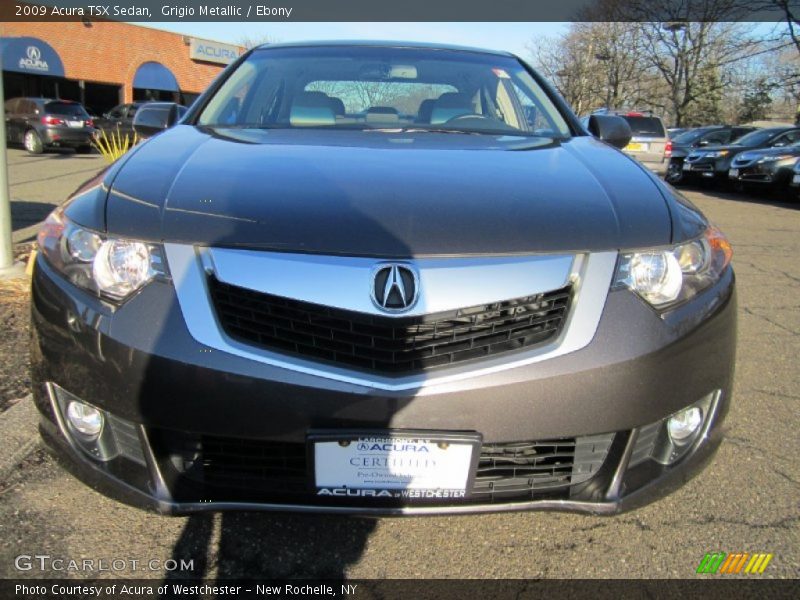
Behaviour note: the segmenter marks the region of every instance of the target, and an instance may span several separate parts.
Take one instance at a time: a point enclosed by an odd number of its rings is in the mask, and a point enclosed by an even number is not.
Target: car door
[[[40,131],[41,127],[40,116],[37,103],[33,100],[27,99],[20,99],[17,109],[17,113],[15,119],[20,142],[22,142],[26,131],[30,128]]]
[[[6,141],[14,143],[19,142],[19,127],[16,121],[16,115],[19,99],[12,99],[5,102],[4,106],[5,114],[6,136]]]
[[[107,136],[115,132],[121,125],[121,121],[126,105],[118,105],[103,115],[103,117],[99,122],[99,128],[105,131]]]
[[[138,108],[138,106],[134,104],[126,105],[121,122],[120,129],[121,135],[132,138],[134,134],[133,125],[133,120]]]

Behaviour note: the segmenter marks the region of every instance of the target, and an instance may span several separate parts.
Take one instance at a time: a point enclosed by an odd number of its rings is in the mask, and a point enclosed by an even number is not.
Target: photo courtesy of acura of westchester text
[[[800,266],[800,7],[793,0],[674,0],[570,0],[555,8],[516,0],[493,7],[447,0],[414,0],[391,6],[366,0],[166,4],[155,0],[91,4],[78,0],[29,0],[0,6],[0,539],[0,597],[311,595],[405,597],[425,590],[439,597],[517,597],[533,579],[546,584],[570,579],[588,594],[598,580],[687,580],[733,594],[796,593],[800,576],[800,465],[794,457],[800,423]],[[668,581],[648,593],[672,596]],[[506,580],[507,587],[479,587],[488,580]]]

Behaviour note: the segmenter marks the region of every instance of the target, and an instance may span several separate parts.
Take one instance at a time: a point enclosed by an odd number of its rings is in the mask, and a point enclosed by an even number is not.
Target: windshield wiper
[[[360,131],[368,132],[391,133],[418,133],[422,132],[429,133],[459,134],[466,135],[484,135],[483,132],[456,129],[436,128],[418,128],[406,127],[384,128],[367,127],[365,128],[360,128]]]

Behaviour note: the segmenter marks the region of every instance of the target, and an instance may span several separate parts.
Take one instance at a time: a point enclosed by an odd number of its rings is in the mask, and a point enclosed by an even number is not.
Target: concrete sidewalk
[[[0,481],[4,481],[17,465],[21,463],[25,458],[37,448],[40,442],[37,426],[38,422],[38,413],[33,403],[32,396],[28,395],[14,404],[7,410],[0,414]]]

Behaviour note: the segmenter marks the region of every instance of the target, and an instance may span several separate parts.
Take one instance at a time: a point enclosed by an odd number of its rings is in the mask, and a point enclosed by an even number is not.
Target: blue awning
[[[133,81],[133,88],[179,92],[179,87],[175,77],[170,70],[160,63],[150,61],[140,65],[135,74]]]
[[[62,60],[56,51],[47,43],[37,38],[31,37],[5,37],[0,39],[0,52],[2,56],[2,70],[7,71],[13,71],[23,73],[61,77],[65,76]]]

